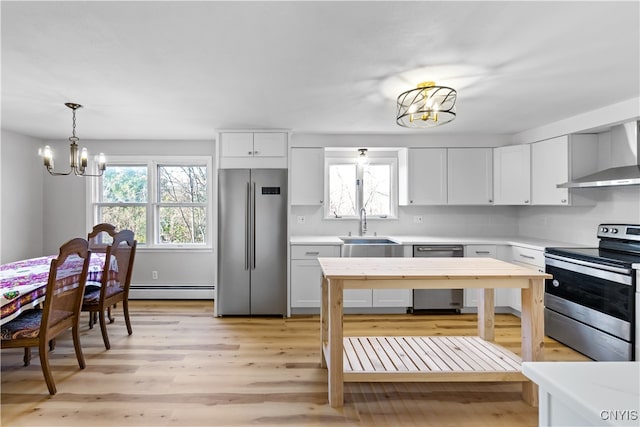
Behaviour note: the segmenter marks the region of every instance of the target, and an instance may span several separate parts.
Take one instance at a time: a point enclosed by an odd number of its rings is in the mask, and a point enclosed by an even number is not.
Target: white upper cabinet
[[[493,155],[491,148],[454,148],[447,149],[448,165],[448,204],[461,205],[489,205],[493,203],[493,187],[492,183],[493,179],[492,165]]]
[[[567,135],[531,144],[531,174],[532,178],[531,193],[532,204],[539,205],[563,205],[589,203],[588,199],[581,198],[579,194],[572,194],[572,190],[565,188],[557,188],[556,185],[597,171],[597,135],[587,134],[577,134],[575,135]]]
[[[290,156],[291,196],[291,205],[322,205],[324,194],[324,148],[292,148]]]
[[[247,132],[226,131],[218,133],[220,168],[287,168],[288,133],[284,132]]]
[[[442,205],[447,203],[447,150],[444,148],[411,148],[406,151],[406,176],[401,179],[401,187],[399,197],[399,205]]]
[[[529,144],[522,144],[495,148],[493,149],[494,203],[504,205],[529,205],[531,200],[531,149]]]

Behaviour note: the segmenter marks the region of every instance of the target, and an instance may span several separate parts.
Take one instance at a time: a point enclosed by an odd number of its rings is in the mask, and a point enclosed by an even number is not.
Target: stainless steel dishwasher
[[[459,312],[463,304],[463,289],[415,289],[413,292],[413,313],[419,313],[428,310],[453,310]],[[413,245],[413,257],[463,257],[463,245]]]

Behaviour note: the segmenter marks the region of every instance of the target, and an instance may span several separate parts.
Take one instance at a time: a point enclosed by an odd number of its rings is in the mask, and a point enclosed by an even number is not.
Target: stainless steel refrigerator
[[[286,315],[287,196],[287,171],[280,169],[224,169],[219,172],[218,237],[218,268],[217,315]]]

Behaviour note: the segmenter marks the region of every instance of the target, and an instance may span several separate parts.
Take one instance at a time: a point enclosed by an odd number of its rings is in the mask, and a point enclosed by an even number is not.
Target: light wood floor
[[[78,368],[69,334],[60,337],[50,359],[58,393],[50,398],[43,378],[36,349],[30,367],[22,367],[22,350],[2,350],[1,426],[229,426],[252,425],[288,426],[341,425],[368,426],[537,426],[537,410],[520,401],[520,384],[472,383],[445,384],[431,383],[348,383],[345,389],[345,407],[339,410],[330,408],[327,402],[327,372],[319,367],[319,317],[311,316],[289,318],[214,318],[212,302],[192,301],[131,301],[133,335],[128,337],[120,309],[116,310],[116,322],[108,326],[112,349],[105,351],[98,326],[89,330],[84,316],[81,338],[87,365],[85,371]],[[347,315],[345,319],[345,333],[363,335],[476,335],[476,315]],[[496,342],[519,353],[519,319],[511,315],[498,315],[496,319]],[[550,360],[587,360],[583,356],[548,338],[545,342],[545,359]]]

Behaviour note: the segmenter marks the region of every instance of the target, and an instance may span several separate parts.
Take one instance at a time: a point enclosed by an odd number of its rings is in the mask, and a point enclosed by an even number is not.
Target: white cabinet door
[[[453,149],[448,149],[447,155],[448,159],[448,204],[459,205],[485,205],[492,204],[493,199],[492,172],[492,162],[493,156],[491,148],[455,148]]]
[[[345,308],[372,308],[372,290],[368,289],[345,289],[343,292],[343,304]]]
[[[324,194],[324,148],[291,148],[291,155],[290,169],[291,179],[291,205],[322,205]]]
[[[572,194],[571,189],[557,188],[557,184],[562,184],[572,179],[596,172],[598,168],[598,140],[597,135],[589,134],[578,134],[574,135],[567,135],[531,144],[531,192],[532,204],[541,205],[557,205],[564,206],[574,204],[592,204],[592,201],[584,197],[580,193]]]
[[[287,149],[287,134],[280,132],[257,132],[253,134],[253,155],[257,157],[285,157]]]
[[[497,249],[496,245],[486,245],[465,245],[464,252],[465,257],[480,257],[497,258]],[[478,289],[464,289],[464,299],[463,303],[465,307],[477,308],[477,301]],[[494,292],[494,305],[495,307],[508,305],[508,295],[505,295],[508,289],[496,289]]]
[[[556,185],[569,181],[569,176],[568,137],[565,136],[543,141],[532,144],[532,203],[539,205],[569,205],[569,189],[565,188],[557,188]]]
[[[225,169],[232,168],[287,168],[288,133],[284,132],[255,132],[233,131],[223,131],[218,134],[219,150],[219,168]]]
[[[316,308],[320,307],[321,291],[320,285],[322,274],[321,268],[316,260],[291,260],[291,307],[307,307]]]
[[[318,257],[339,257],[340,253],[341,247],[337,245],[291,245],[290,280],[290,299],[292,308],[320,308],[321,288],[320,288],[322,273],[320,266],[317,260]]]
[[[408,193],[407,202],[408,205],[439,205],[447,203],[447,150],[443,148],[417,148],[408,150],[408,182],[407,189]]]
[[[505,205],[526,205],[530,204],[531,196],[531,150],[529,144],[516,145],[494,148],[493,152],[494,192],[494,203]]]
[[[374,289],[372,297],[373,298],[372,303],[373,307],[412,307],[413,303],[413,293],[411,289]]]
[[[253,133],[238,132],[220,133],[220,157],[253,157]]]
[[[526,268],[530,268],[540,272],[545,272],[545,267],[544,252],[542,251],[526,247],[512,246],[511,257],[511,262]],[[521,311],[521,289],[510,289],[510,306],[519,312]]]

